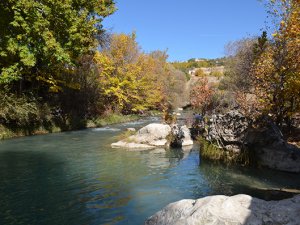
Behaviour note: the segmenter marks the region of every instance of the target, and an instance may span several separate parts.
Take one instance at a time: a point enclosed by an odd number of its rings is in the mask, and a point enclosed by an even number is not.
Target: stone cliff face
[[[257,129],[248,129],[247,133],[244,139],[244,144],[248,151],[253,151],[255,159],[259,165],[265,166],[274,169],[283,171],[290,172],[300,173],[300,149],[294,145],[289,144],[284,140],[282,135],[277,127],[271,124],[263,128]]]
[[[211,120],[209,121],[209,125],[208,132],[206,138],[209,141],[216,142],[221,147],[229,151],[233,151],[239,153],[242,148],[245,140],[245,136],[247,132],[249,126],[249,122],[242,114],[237,111],[231,111],[224,115],[220,114],[212,116]]]
[[[300,173],[300,149],[293,145],[287,143],[284,139],[278,127],[272,123],[266,121],[266,124],[262,127],[256,128],[252,128],[249,120],[237,111],[231,111],[223,115],[213,115],[208,125],[208,130],[206,136],[206,140],[219,146],[221,151],[225,151],[233,153],[237,155],[245,152],[251,156],[253,163],[275,169],[283,171]]]

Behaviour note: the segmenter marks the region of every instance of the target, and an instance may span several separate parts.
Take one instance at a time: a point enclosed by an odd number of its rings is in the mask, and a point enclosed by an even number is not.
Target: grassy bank
[[[228,164],[235,164],[237,163],[243,165],[250,165],[251,163],[251,156],[249,152],[241,150],[239,153],[220,148],[216,145],[206,140],[202,137],[200,137],[196,140],[199,142],[200,146],[200,155],[202,159],[205,159],[210,160],[216,162],[220,162]]]
[[[127,115],[115,114],[111,114],[109,115],[100,117],[93,120],[88,120],[87,125],[88,128],[99,127],[101,127],[113,124],[122,123],[133,121],[140,119],[142,117],[139,115]]]
[[[77,130],[75,129],[68,129],[59,127],[52,123],[51,126],[46,126],[48,127],[41,126],[37,128],[18,129],[6,127],[0,124],[0,140],[18,137],[44,134],[55,133],[64,131]],[[141,116],[137,115],[129,115],[113,114],[109,114],[111,115],[104,116],[91,120],[86,121],[86,125],[82,128],[85,128],[101,127],[113,124],[128,122],[137,120],[141,118]]]

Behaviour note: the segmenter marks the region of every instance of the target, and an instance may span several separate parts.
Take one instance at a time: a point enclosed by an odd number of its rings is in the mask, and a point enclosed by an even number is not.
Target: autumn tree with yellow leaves
[[[252,72],[253,72],[255,87],[255,94],[257,95],[258,103],[258,109],[263,113],[269,114],[275,120],[277,124],[281,125],[284,121],[289,124],[294,114],[300,111],[300,15],[300,4],[299,0],[279,0],[270,2],[275,16],[281,20],[278,28],[274,34],[272,39],[259,42],[256,48],[258,55],[255,60]]]
[[[113,34],[111,37],[110,44],[100,52],[99,50],[95,55],[94,60],[98,69],[99,77],[100,91],[103,97],[103,104],[112,109],[113,111],[125,113],[136,112],[159,107],[159,106],[165,98],[163,84],[161,77],[167,73],[166,58],[153,57],[154,55],[142,53],[136,41],[136,37],[135,32],[129,35],[121,33],[123,34]]]
[[[55,92],[61,91],[64,86],[72,87],[73,89],[74,85],[67,82],[68,76],[74,76],[74,71],[77,67],[77,60],[84,55],[89,54],[100,44],[99,40],[104,31],[102,27],[102,20],[111,14],[115,11],[115,3],[111,0],[104,0],[100,1],[96,0],[65,0],[67,1],[53,0],[38,1],[32,0],[6,0],[0,2],[0,85],[5,85],[14,88],[14,84],[18,87],[17,91],[21,92],[33,86]]]

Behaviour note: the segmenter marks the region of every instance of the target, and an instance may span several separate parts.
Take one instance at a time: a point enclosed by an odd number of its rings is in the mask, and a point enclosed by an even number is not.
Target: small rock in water
[[[134,128],[127,128],[126,130],[131,132],[135,132],[137,130]]]

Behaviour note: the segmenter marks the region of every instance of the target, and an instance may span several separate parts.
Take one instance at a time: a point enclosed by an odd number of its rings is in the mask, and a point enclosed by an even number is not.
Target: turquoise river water
[[[149,151],[127,151],[123,149],[111,149],[110,144],[117,140],[117,136],[128,127],[134,127],[138,128],[154,120],[154,118],[136,122],[95,129],[13,139],[0,142],[0,225],[88,225],[111,224],[143,224],[144,220],[169,203],[185,198],[193,199],[215,194],[222,194],[231,195],[242,193],[257,195],[256,188],[300,188],[300,182],[299,175],[282,173],[264,169],[255,169],[239,167],[226,167],[199,160],[199,146],[194,146],[192,150],[170,149],[157,149]]]

